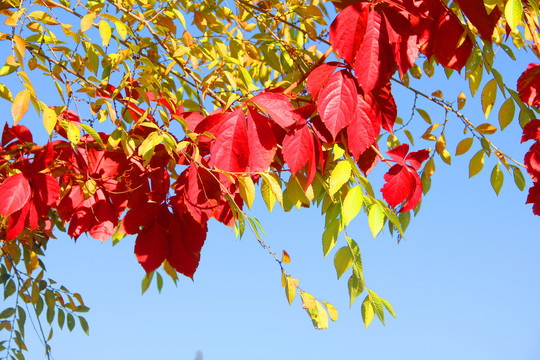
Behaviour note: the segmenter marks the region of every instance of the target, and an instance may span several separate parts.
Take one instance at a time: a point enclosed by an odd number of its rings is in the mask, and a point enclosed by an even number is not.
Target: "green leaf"
[[[371,298],[373,306],[373,308],[379,319],[383,324],[384,325],[385,324],[384,319],[384,306],[382,300],[376,293],[371,290],[367,289],[368,293]]]
[[[469,167],[469,177],[471,178],[477,174],[482,170],[484,163],[484,154],[485,154],[484,150],[479,150],[473,157],[470,162]]]
[[[361,311],[363,320],[367,330],[369,325],[373,319],[375,314],[371,300],[370,296],[368,294],[363,301]]]
[[[334,258],[334,263],[337,273],[338,280],[343,273],[351,267],[353,263],[353,259],[351,251],[348,246],[344,246],[337,251]]]
[[[523,6],[520,0],[509,0],[506,4],[504,14],[505,12],[505,17],[509,26],[512,30],[516,30],[517,27],[520,23],[522,19],[523,15]]]
[[[350,299],[350,307],[352,307],[352,305],[355,299],[363,292],[364,288],[364,286],[362,280],[353,275],[349,278],[348,285],[348,287]]]
[[[6,299],[14,293],[16,289],[15,283],[12,278],[7,284],[4,289],[4,299]]]
[[[473,97],[477,91],[481,83],[483,74],[483,67],[481,66],[477,66],[474,71],[470,72],[468,76],[469,76],[469,85],[471,93]]]
[[[383,302],[384,306],[390,313],[395,319],[396,317],[396,316],[392,307],[388,301],[384,299],[381,298],[382,302]]]
[[[14,315],[16,310],[14,308],[8,307],[10,308],[7,308],[0,313],[0,319],[4,319],[9,318]]]
[[[357,216],[361,209],[363,201],[363,194],[361,186],[356,186],[350,189],[347,194],[345,198],[341,209],[342,219],[346,227],[353,218]]]
[[[493,107],[496,100],[497,90],[497,84],[495,79],[491,79],[484,87],[482,93],[481,100],[482,106],[486,119],[487,119]]]
[[[59,308],[57,317],[58,325],[60,328],[61,329],[63,328],[65,320],[65,314],[63,310]]]
[[[81,327],[86,334],[89,335],[89,327],[87,322],[86,319],[80,316],[78,316]]]
[[[383,228],[384,224],[384,218],[385,220],[384,211],[378,203],[374,203],[369,210],[368,220],[369,226],[372,232],[374,239],[378,235]]]
[[[351,164],[346,160],[341,160],[332,171],[330,178],[330,184],[329,193],[332,197],[343,185],[349,181],[351,175],[352,169]]]
[[[522,191],[524,190],[526,184],[525,181],[523,174],[519,168],[515,167],[513,167],[513,172],[514,180],[518,188]]]
[[[502,171],[499,168],[499,163],[497,163],[493,170],[491,174],[491,183],[493,188],[497,195],[499,195],[500,190],[503,184],[504,179],[504,175]]]
[[[54,319],[55,311],[55,307],[49,307],[48,306],[46,315],[47,321],[50,325]]]
[[[503,104],[500,109],[499,112],[499,121],[501,128],[501,130],[503,130],[512,122],[515,115],[515,103],[512,97],[509,97]]]
[[[432,123],[431,119],[429,115],[425,110],[417,108],[416,110],[421,116],[428,124],[432,124]]]
[[[162,276],[158,273],[156,273],[157,281],[157,288],[159,293],[161,293],[161,292],[163,285],[163,280]]]
[[[347,236],[346,237],[353,261],[353,273],[355,277],[361,278],[363,274],[363,268],[360,250],[356,242],[352,239]]]
[[[323,253],[325,258],[335,245],[339,234],[340,226],[340,222],[337,220],[328,223],[322,237],[323,249]]]
[[[102,140],[97,131],[96,131],[90,126],[86,124],[81,123],[80,125],[96,142],[97,143],[103,148],[105,148],[105,146]]]
[[[150,285],[153,278],[154,272],[155,271],[152,271],[144,276],[142,282],[141,286],[142,290],[142,294],[144,294],[148,289]]]
[[[67,316],[67,326],[70,332],[71,331],[73,330],[75,325],[75,321],[73,315],[70,313],[68,313]]]

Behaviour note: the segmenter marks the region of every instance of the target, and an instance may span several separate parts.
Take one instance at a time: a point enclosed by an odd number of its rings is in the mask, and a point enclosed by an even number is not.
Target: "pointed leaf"
[[[335,139],[340,130],[346,127],[350,122],[356,112],[357,102],[357,94],[355,81],[347,71],[341,70],[331,76],[327,83],[320,90],[317,107],[321,118],[326,127]]]
[[[501,171],[499,167],[499,163],[497,163],[497,164],[494,168],[491,174],[491,183],[493,188],[497,195],[499,195],[499,193],[504,181],[504,175],[502,171]]]
[[[356,217],[361,209],[363,202],[363,192],[361,186],[356,186],[350,189],[347,194],[345,198],[341,209],[342,217],[343,222],[345,226],[349,225],[350,221],[355,217]]]
[[[385,216],[383,210],[379,204],[375,203],[376,204],[372,205],[369,211],[368,220],[369,226],[374,238],[378,235],[383,228],[384,224]]]
[[[348,246],[344,246],[337,251],[334,258],[334,263],[337,273],[338,280],[341,276],[341,275],[351,267],[353,263],[353,260],[351,252]]]
[[[15,126],[22,118],[28,110],[30,101],[30,97],[31,95],[29,90],[25,89],[18,93],[13,102],[11,108],[11,112],[14,122]]]
[[[455,154],[456,156],[464,154],[470,149],[473,143],[474,139],[475,138],[465,138],[459,143],[456,149],[456,153]]]
[[[332,197],[344,184],[348,183],[352,172],[352,168],[350,164],[347,160],[341,160],[332,171],[330,178],[330,184],[329,193]]]
[[[484,163],[484,154],[485,154],[484,150],[479,150],[473,157],[470,162],[469,167],[469,176],[470,178],[477,174],[482,170]]]
[[[7,217],[19,210],[27,203],[30,198],[31,192],[30,184],[21,172],[7,178],[0,186],[0,214],[5,217]]]

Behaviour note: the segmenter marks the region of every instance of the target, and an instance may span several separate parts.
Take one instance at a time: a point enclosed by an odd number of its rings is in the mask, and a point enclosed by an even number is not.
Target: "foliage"
[[[103,242],[112,237],[113,245],[129,234],[136,236],[135,255],[147,274],[142,285],[145,292],[155,275],[159,290],[163,283],[161,269],[176,282],[179,273],[192,279],[197,269],[210,218],[216,219],[242,236],[247,226],[279,265],[288,303],[298,294],[315,327],[321,330],[337,319],[337,309],[305,291],[285,269],[290,259],[285,250],[280,258],[261,237],[261,224],[248,214],[258,190],[271,213],[277,202],[284,210],[319,205],[326,219],[322,239],[324,256],[328,256],[344,233],[344,245],[334,253],[334,262],[338,278],[351,269],[348,285],[351,306],[358,295],[365,294],[361,307],[366,328],[376,315],[384,324],[385,310],[395,317],[391,304],[366,286],[359,246],[347,233],[347,227],[363,210],[374,238],[386,227],[400,239],[410,220],[419,211],[422,197],[429,191],[436,159],[451,164],[445,129],[448,121],[459,120],[468,136],[460,140],[454,155],[462,155],[478,145],[468,167],[471,178],[482,170],[486,156],[496,155],[490,182],[498,195],[504,180],[503,169],[511,172],[519,189],[525,189],[525,179],[520,169],[525,166],[534,181],[527,200],[539,216],[539,120],[533,120],[539,107],[540,65],[532,64],[512,90],[495,66],[495,54],[499,49],[515,60],[513,48],[522,51],[529,48],[538,55],[539,10],[534,2],[523,0],[457,1],[423,0],[345,1],[235,1],[233,9],[223,1],[88,0],[86,4],[47,0],[2,2],[3,31],[0,40],[12,50],[0,71],[8,85],[0,84],[0,96],[11,103],[11,119],[4,127],[0,152],[1,278],[5,299],[13,296],[15,305],[0,312],[0,329],[10,333],[10,340],[1,344],[7,357],[23,358],[26,313],[36,319],[48,355],[53,319],[73,330],[77,315],[82,329],[88,333],[88,323],[76,313],[87,311],[81,296],[44,279],[46,245],[59,229],[74,239],[85,233]],[[439,91],[429,95],[413,87],[415,79],[433,75],[438,63],[449,78],[459,72],[468,81],[472,95],[479,91],[484,77],[491,77],[481,91],[482,108],[487,120],[500,92],[506,98],[498,113],[499,124],[471,122],[462,112],[467,100],[463,93],[452,103]],[[509,126],[515,117],[517,106],[525,140],[536,140],[522,165],[499,149],[489,140],[492,134]],[[399,120],[391,86],[401,86],[415,94],[411,120]],[[421,138],[434,143],[434,148],[409,151],[415,142],[410,130],[417,113],[428,124]],[[24,126],[31,105],[40,117],[50,140],[39,146],[38,131]],[[428,112],[416,106],[419,97],[442,108],[446,114],[443,123],[433,122]],[[381,180],[367,178],[378,163],[390,166]],[[37,82],[45,82],[58,93],[56,97],[40,92]],[[45,304],[50,331],[46,337],[40,318]],[[370,182],[383,182],[379,196]]]

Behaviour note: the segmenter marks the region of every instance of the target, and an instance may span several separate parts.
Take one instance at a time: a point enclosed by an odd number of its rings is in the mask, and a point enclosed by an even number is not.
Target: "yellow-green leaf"
[[[346,227],[353,218],[357,216],[357,215],[361,209],[363,201],[363,194],[362,189],[359,185],[355,187],[350,189],[347,194],[343,202],[342,209],[341,207],[342,219]]]
[[[497,84],[495,79],[491,79],[484,87],[482,93],[481,100],[482,106],[486,119],[487,119],[491,111],[496,100],[497,90]]]
[[[376,203],[371,206],[369,211],[368,220],[369,226],[372,232],[374,238],[379,234],[382,229],[384,225],[384,221],[385,217],[384,212],[380,205]]]
[[[417,108],[417,111],[421,116],[428,124],[432,124],[432,123],[431,119],[429,115],[425,110]]]
[[[332,197],[343,185],[349,181],[351,175],[352,169],[350,163],[346,160],[341,160],[336,166],[333,170],[330,176],[330,186],[329,193]]]
[[[334,263],[337,273],[338,280],[342,275],[342,274],[352,266],[353,260],[351,252],[349,246],[344,246],[337,251],[334,258]]]
[[[289,303],[289,305],[291,305],[295,297],[296,293],[296,285],[298,285],[298,279],[293,279],[290,275],[286,277],[286,285],[285,287],[287,299]]]
[[[24,89],[18,93],[14,100],[12,104],[11,111],[15,126],[19,122],[28,110],[30,101],[30,90]]]
[[[112,32],[111,28],[107,21],[103,20],[102,19],[99,23],[99,31],[102,41],[102,45],[107,47],[110,41]]]
[[[470,162],[469,167],[469,176],[470,178],[477,174],[482,170],[484,163],[484,154],[485,154],[484,150],[479,150],[473,157]]]
[[[361,310],[364,323],[367,329],[373,319],[375,314],[371,300],[369,296],[370,295],[367,295],[362,304]]]
[[[96,131],[90,126],[86,124],[81,123],[80,125],[96,142],[103,148],[105,148],[105,146],[102,140],[97,131]]]
[[[445,149],[446,150],[443,150],[441,154],[440,153],[441,158],[446,164],[451,165],[451,156],[449,152]]]
[[[499,195],[499,193],[504,181],[504,175],[502,171],[501,171],[499,167],[499,163],[497,163],[493,170],[491,174],[491,183],[493,188],[497,195]]]
[[[267,183],[267,184],[277,200],[283,208],[283,194],[280,182],[277,180],[274,174],[270,174],[262,173],[263,178]]]
[[[514,31],[520,23],[522,19],[523,15],[523,8],[521,0],[508,0],[505,7],[505,17],[509,26]]]
[[[266,179],[263,179],[261,186],[261,194],[270,213],[272,211],[276,201],[276,197],[274,193],[271,188],[271,187]]]
[[[456,156],[461,155],[467,152],[471,147],[473,143],[474,139],[475,138],[465,138],[459,143],[456,149]]]
[[[435,171],[435,164],[433,158],[430,158],[426,164],[424,168],[424,174],[426,174],[426,176],[431,177]]]
[[[494,134],[497,130],[498,129],[494,126],[488,123],[483,123],[485,124],[478,125],[476,128],[477,131],[482,134],[489,135]]]
[[[52,135],[52,133],[56,125],[57,121],[57,116],[54,110],[46,106],[43,110],[43,122],[46,130],[49,135]]]
[[[240,194],[242,198],[250,210],[251,208],[255,198],[255,186],[250,176],[239,176],[238,179],[240,184],[239,188]]]
[[[0,97],[1,97],[11,102],[13,102],[13,99],[12,94],[10,90],[6,85],[2,84],[0,84]]]
[[[501,128],[501,130],[503,130],[512,122],[515,115],[515,103],[512,97],[509,97],[502,105],[499,111],[499,121]]]
[[[522,191],[524,190],[526,184],[525,181],[523,174],[519,168],[515,167],[513,167],[513,172],[514,180],[519,189]]]

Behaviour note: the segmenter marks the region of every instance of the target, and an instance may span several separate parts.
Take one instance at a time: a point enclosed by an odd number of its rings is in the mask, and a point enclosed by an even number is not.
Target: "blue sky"
[[[489,177],[495,162],[489,159],[480,175],[468,180],[468,161],[480,147],[476,143],[468,154],[453,158],[451,167],[437,160],[431,191],[423,200],[421,211],[412,221],[400,245],[386,231],[374,240],[362,214],[353,221],[347,233],[361,246],[366,284],[393,305],[397,318],[386,315],[386,327],[375,319],[367,331],[361,321],[361,296],[350,310],[346,275],[337,280],[332,258],[343,239],[327,258],[323,258],[321,241],[324,219],[316,208],[284,213],[278,208],[269,214],[259,194],[252,212],[261,222],[266,233],[265,241],[279,254],[284,249],[292,256],[286,270],[300,281],[302,288],[337,307],[340,318],[326,330],[315,331],[298,298],[289,307],[282,287],[280,268],[249,232],[239,241],[227,227],[212,222],[194,282],[183,277],[176,288],[167,277],[162,293],[158,294],[154,283],[146,294],[141,295],[141,280],[144,274],[133,253],[134,237],[127,237],[115,246],[83,236],[75,243],[64,234],[49,242],[46,261],[49,276],[73,291],[80,292],[91,311],[85,316],[90,325],[90,336],[86,336],[78,325],[72,333],[55,327],[51,343],[54,359],[193,359],[199,350],[205,359],[236,360],[372,358],[389,359],[540,359],[540,288],[537,283],[540,270],[539,217],[532,215],[531,205],[525,205],[526,193],[518,190],[509,174],[505,171],[505,183],[498,198],[490,186]],[[478,99],[471,101],[466,84],[457,78],[447,83],[440,68],[435,79],[422,81],[419,85],[427,94],[440,88],[448,99],[455,99],[462,89],[469,98],[465,111],[475,124],[485,122]],[[520,125],[515,121],[503,133],[493,136],[494,142],[520,161],[530,144],[520,144]],[[510,64],[502,56],[498,67],[511,87],[532,58]],[[394,85],[400,117],[409,118],[412,103],[411,94]],[[464,127],[451,116],[447,137],[449,151],[453,156]],[[43,349],[29,326],[27,333],[30,359],[42,358]],[[42,131],[41,119],[30,110],[20,124]],[[428,126],[416,115],[410,129],[418,139]],[[375,188],[380,188],[385,165],[381,164],[371,176]],[[441,119],[443,112],[419,100],[418,107],[430,110],[433,121]],[[489,120],[495,123],[502,96],[499,91],[499,100]],[[415,148],[434,147],[433,143],[417,141]],[[0,99],[0,109],[9,114],[9,103]]]

